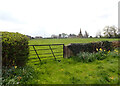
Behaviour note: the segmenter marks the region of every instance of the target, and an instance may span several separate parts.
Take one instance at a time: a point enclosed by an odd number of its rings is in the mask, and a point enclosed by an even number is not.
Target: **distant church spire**
[[[79,31],[78,37],[82,38],[83,37],[82,32],[80,27],[80,33]]]

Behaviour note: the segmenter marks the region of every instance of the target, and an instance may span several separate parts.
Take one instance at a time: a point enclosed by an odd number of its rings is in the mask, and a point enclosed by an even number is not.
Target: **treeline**
[[[90,36],[88,32],[86,30],[84,34],[83,35],[82,31],[80,27],[80,33],[79,31],[78,35],[74,34],[69,34],[69,35],[65,33],[64,33],[57,35],[53,35],[55,34],[51,35],[51,38],[120,38],[120,28],[119,30],[116,26],[112,25],[114,26],[105,26],[102,31],[99,31],[97,32],[95,37]]]
[[[98,32],[96,35],[96,37],[105,38],[120,38],[120,29],[113,25],[114,26],[106,26],[104,27],[102,32]],[[103,35],[100,34],[103,32]]]

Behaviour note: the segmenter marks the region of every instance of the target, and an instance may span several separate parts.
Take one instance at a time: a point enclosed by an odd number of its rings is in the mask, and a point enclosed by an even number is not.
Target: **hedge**
[[[110,50],[112,50],[112,45],[111,47],[112,43],[113,42],[104,41],[99,42],[87,43],[73,43],[67,46],[73,53],[75,55],[76,55],[80,52],[88,52],[92,53],[93,52],[97,52],[96,48],[97,49],[100,49],[101,48],[107,51]]]
[[[17,32],[16,33],[12,32],[2,32],[2,65],[5,66],[10,66],[14,65],[21,66],[25,65],[28,58],[29,53],[29,49],[28,42],[29,38],[26,36]]]

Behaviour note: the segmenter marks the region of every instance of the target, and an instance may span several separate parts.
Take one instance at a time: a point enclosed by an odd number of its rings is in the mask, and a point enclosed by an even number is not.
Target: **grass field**
[[[29,41],[29,45],[35,44],[33,45],[38,44],[36,45],[41,44],[63,44],[67,45],[71,43],[87,43],[92,42],[103,41],[107,41],[105,40],[110,41],[114,41],[119,39],[110,39],[100,38],[102,39],[96,38],[70,38],[66,39],[33,39]]]
[[[85,63],[79,62],[74,61],[71,57],[71,59],[65,59],[61,58],[60,63],[59,61],[49,60],[42,61],[43,64],[39,65],[39,62],[37,58],[37,61],[33,63],[31,60],[28,64],[28,65],[32,65],[37,73],[36,77],[32,80],[28,81],[29,85],[30,83],[35,84],[33,83],[42,84],[114,84],[118,83],[118,58],[109,57],[106,59],[97,61],[89,63]],[[100,41],[106,41],[106,40],[110,41],[119,40],[117,39],[100,39],[92,38],[90,39],[35,39],[30,41],[29,43],[30,45],[33,44],[63,44],[67,45],[71,43],[86,43]],[[43,47],[41,48],[45,48],[47,47]],[[39,47],[38,49],[40,49]],[[34,65],[35,64],[37,65]]]
[[[37,59],[32,59],[28,61],[27,65],[25,67],[21,68],[16,68],[16,67],[12,70],[8,70],[8,75],[7,74],[5,75],[8,77],[5,81],[3,82],[9,84],[11,83],[18,84],[22,83],[20,84],[118,84],[118,75],[120,75],[120,71],[118,71],[118,59],[119,57],[117,53],[114,52],[116,51],[112,51],[108,54],[106,54],[106,58],[102,60],[96,60],[92,62],[86,62],[88,63],[78,61],[73,59],[74,58],[64,59],[61,55],[61,58],[57,59],[57,61],[53,60],[55,59],[53,57],[50,61],[47,57],[44,61],[43,58],[41,64],[39,60],[37,57],[38,56],[29,56],[29,59],[31,58],[35,58]],[[70,43],[84,43],[100,41],[106,41],[106,40],[110,41],[119,40],[117,39],[97,39],[94,38],[90,39],[34,39],[29,41],[29,45],[37,44],[35,45],[44,44],[59,44],[63,43],[66,45]],[[42,47],[40,48],[36,47],[36,49],[45,49],[50,47]],[[49,51],[39,52],[37,53],[47,53],[52,52],[48,50]],[[30,50],[30,54],[35,54],[35,52],[31,52]],[[55,51],[53,52],[60,51],[59,48],[58,50],[53,50]],[[11,74],[12,71],[16,74],[11,75]],[[34,50],[32,49],[34,48],[30,47],[31,50]],[[9,77],[7,76],[10,75],[12,77],[9,76]],[[61,45],[60,47],[62,47]]]
[[[33,39],[29,41],[29,45],[35,45],[50,44],[62,44],[67,45],[71,43],[87,43],[92,42],[103,41],[107,41],[105,40],[110,41],[114,41],[119,39],[110,39],[100,38],[102,39],[96,38],[69,38],[67,39]],[[46,59],[45,57],[52,56],[50,58],[55,58],[53,56],[49,47],[50,46],[39,46],[41,47],[38,46],[34,48],[36,48],[36,50],[41,49],[49,49],[47,50],[42,50],[38,51],[37,50],[38,54],[42,54],[40,55],[41,59]],[[63,54],[63,46],[61,45],[59,46],[51,46],[51,48],[52,48],[55,55],[55,56],[58,55],[62,55],[60,56],[55,57],[57,58],[64,57],[62,56]],[[36,54],[35,51],[30,51],[30,57],[28,58],[32,58],[37,57],[36,55],[32,56],[32,54]],[[30,46],[30,50],[34,50],[32,46]],[[44,54],[46,53],[51,53],[51,54]],[[57,52],[62,52],[60,53],[55,53]],[[53,49],[56,48],[58,49]],[[47,60],[48,59],[49,59],[48,57]]]

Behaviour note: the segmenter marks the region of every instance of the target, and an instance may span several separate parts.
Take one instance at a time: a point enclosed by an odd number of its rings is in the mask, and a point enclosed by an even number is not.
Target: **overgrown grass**
[[[40,62],[37,64],[36,65],[29,60],[28,64],[29,68],[25,67],[25,68],[18,68],[14,69],[14,68],[9,71],[14,71],[14,73],[14,74],[10,74],[13,73],[13,72],[8,72],[8,74],[4,76],[8,76],[9,77],[5,79],[6,83],[8,82],[9,85],[10,81],[13,85],[13,83],[26,84],[118,84],[118,75],[120,75],[120,73],[118,70],[118,60],[119,56],[116,54],[118,54],[116,50],[108,53],[106,57],[103,59],[98,60],[98,59],[95,60],[91,62],[80,62],[73,59],[74,58],[64,59],[62,58],[56,61],[52,60],[43,60],[40,64]],[[25,73],[24,71],[23,73],[23,69],[27,72]],[[24,73],[27,75],[22,75]],[[86,55],[88,57],[90,56],[88,55],[88,56]],[[87,54],[89,53],[85,53]],[[21,80],[20,78],[21,76]],[[99,55],[99,52],[98,53]],[[15,74],[16,73],[16,76]]]

